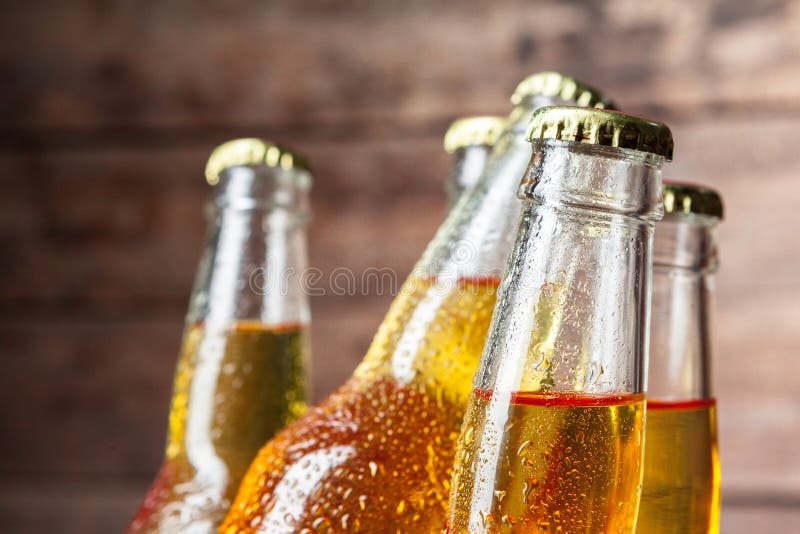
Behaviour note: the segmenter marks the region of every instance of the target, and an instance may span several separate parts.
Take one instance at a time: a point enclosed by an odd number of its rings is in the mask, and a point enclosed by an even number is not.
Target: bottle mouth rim
[[[713,219],[717,222],[724,219],[724,205],[720,194],[715,190],[707,186],[685,182],[669,181],[664,180],[664,196],[665,214],[688,217],[705,217]]]
[[[531,159],[517,191],[517,197],[524,202],[576,210],[586,217],[606,220],[610,217],[620,217],[633,219],[639,222],[654,223],[663,218],[663,202],[660,176],[663,157],[655,154],[623,148],[552,139],[534,139]],[[605,161],[607,166],[621,166],[617,170],[625,173],[624,177],[593,178],[584,172],[568,172],[564,166],[577,165],[583,167],[589,164],[588,158]],[[632,165],[641,169],[634,174],[629,174]]]
[[[575,102],[576,105],[601,108],[614,108],[613,103],[603,95],[601,91],[575,78],[556,71],[543,71],[529,75],[518,84],[510,99],[513,106],[517,106],[523,104],[525,100],[537,96],[556,97],[568,102]]]
[[[217,185],[221,174],[229,168],[240,166],[264,166],[288,171],[293,169],[304,171],[310,175],[311,171],[308,161],[303,155],[289,148],[271,141],[255,138],[242,138],[226,142],[214,149],[208,159],[205,170],[206,181],[212,186]]]
[[[506,117],[496,116],[469,116],[452,122],[445,135],[444,144],[445,151],[452,154],[458,150],[472,146],[493,146],[507,127]]]

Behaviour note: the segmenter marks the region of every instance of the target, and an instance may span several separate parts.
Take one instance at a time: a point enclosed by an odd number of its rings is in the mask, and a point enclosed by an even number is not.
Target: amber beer
[[[637,531],[643,534],[716,534],[719,530],[720,496],[720,469],[717,442],[716,404],[711,387],[711,345],[710,335],[712,279],[718,265],[715,229],[723,213],[721,198],[716,192],[700,186],[666,183],[664,190],[665,218],[656,226],[654,245],[654,265],[650,361],[644,480]]]
[[[720,483],[720,469],[717,445],[716,402],[712,399],[692,401],[666,401],[648,400],[647,408],[645,467],[638,531],[645,533],[719,533]]]
[[[236,321],[220,332],[206,328],[202,323],[192,326],[187,332],[177,367],[175,386],[169,420],[170,426],[167,458],[186,457],[185,445],[188,409],[193,403],[193,397],[204,392],[190,388],[196,378],[207,373],[218,373],[216,379],[218,401],[215,405],[211,434],[216,446],[236,452],[242,442],[252,442],[246,448],[260,447],[259,436],[273,433],[301,415],[306,409],[306,364],[308,342],[305,324],[266,325],[255,321]],[[222,357],[218,360],[207,356],[208,346],[221,349]],[[239,458],[236,462],[238,472],[242,472],[253,458]],[[241,428],[247,428],[250,432],[235,434]]]
[[[165,459],[143,503],[128,528],[128,532],[176,532],[215,533],[234,496],[238,484],[259,448],[281,428],[305,412],[307,395],[308,323],[307,299],[297,283],[281,280],[289,268],[299,272],[305,265],[305,243],[306,197],[311,177],[306,165],[294,154],[271,143],[253,139],[243,139],[224,144],[212,154],[207,167],[207,180],[217,186],[211,209],[210,238],[197,275],[175,376]]]
[[[297,324],[269,326],[255,322],[238,322],[220,330],[208,329],[202,324],[192,325],[186,333],[177,368],[169,420],[169,434],[165,460],[130,529],[162,531],[178,521],[181,516],[193,508],[192,514],[221,521],[225,510],[216,503],[216,489],[212,480],[203,480],[202,471],[194,466],[198,459],[187,434],[187,426],[191,411],[200,407],[208,391],[198,389],[197,383],[213,383],[212,417],[208,425],[209,445],[223,463],[230,479],[240,480],[256,452],[268,437],[303,413],[306,403],[306,381],[305,372],[307,347],[306,326]],[[224,499],[230,501],[234,496],[235,487],[225,483]]]
[[[507,489],[495,490],[496,507],[480,516],[481,527],[487,531],[513,531],[515,527],[557,532],[583,532],[589,524],[601,524],[607,520],[609,507],[619,506],[623,513],[613,515],[614,524],[608,524],[608,532],[623,530],[635,520],[639,479],[628,476],[628,470],[636,470],[641,461],[641,443],[644,409],[644,395],[587,396],[576,394],[552,394],[536,392],[511,393],[508,417],[505,425],[508,429],[499,456],[502,460],[497,470],[496,485]],[[475,429],[485,428],[492,391],[476,390],[474,407],[469,410],[464,423],[464,444],[456,461],[460,464],[471,464],[476,458]],[[466,470],[460,480],[461,495],[471,495],[467,489],[475,484],[472,471]],[[455,506],[469,508],[470,502],[459,502]]]
[[[470,389],[469,384],[486,335],[496,295],[497,279],[459,279],[453,283],[411,278],[393,304],[365,358],[352,379],[325,402],[272,440],[259,454],[241,486],[255,503],[273,499],[266,512],[233,507],[225,532],[240,532],[242,528],[271,532],[303,531],[294,525],[307,525],[316,532],[383,532],[387,519],[395,524],[430,525],[425,509],[436,513],[449,491],[449,478],[444,475],[451,469],[457,430]],[[425,331],[409,330],[420,320],[416,316],[424,302],[428,314]],[[305,507],[301,497],[308,484],[313,486],[313,507]],[[285,459],[303,458],[299,465]],[[418,375],[431,378],[424,380],[413,380]],[[295,469],[302,478],[292,476]],[[426,488],[418,492],[410,488]]]
[[[524,139],[524,123],[534,106],[563,99],[601,105],[605,103],[594,91],[570,78],[553,73],[543,73],[524,80],[515,96],[518,121],[511,123],[496,144],[484,173],[456,204],[390,308],[365,357],[350,380],[327,399],[277,435],[259,453],[246,476],[221,530],[226,533],[249,532],[289,533],[334,532],[432,532],[442,529],[457,437],[494,306],[498,281],[505,267],[512,233],[521,212],[514,192],[531,153]]]
[[[632,533],[636,524],[644,449],[644,393],[649,292],[652,263],[651,240],[654,222],[661,217],[661,164],[672,156],[672,139],[667,125],[621,113],[574,107],[545,107],[534,113],[528,132],[533,154],[519,193],[524,208],[508,270],[503,280],[458,444],[446,530],[453,533],[553,532],[607,534]]]

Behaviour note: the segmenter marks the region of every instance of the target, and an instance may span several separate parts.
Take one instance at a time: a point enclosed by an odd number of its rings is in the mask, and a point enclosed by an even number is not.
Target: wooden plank
[[[150,480],[128,477],[92,477],[68,478],[56,476],[43,477],[17,476],[0,476],[0,531],[12,533],[55,532],[62,534],[103,534],[122,531],[138,505]],[[800,511],[797,506],[765,503],[729,505],[725,503],[722,510],[722,533],[727,534],[750,534],[754,532],[783,533],[794,533],[800,519]]]
[[[149,473],[157,463],[164,434],[164,414],[183,312],[202,239],[201,205],[209,190],[200,177],[206,145],[159,149],[49,150],[4,158],[13,172],[0,178],[7,194],[0,201],[0,236],[6,264],[0,286],[1,333],[14,371],[2,389],[12,400],[24,399],[25,414],[8,414],[9,435],[25,436],[2,454],[1,469],[76,469],[103,472],[128,469]],[[793,232],[799,223],[800,189],[796,188],[797,163],[783,156],[792,151],[794,120],[779,118],[757,120],[730,118],[713,123],[681,121],[675,124],[679,158],[664,174],[678,179],[706,181],[722,190],[729,214],[720,229],[722,265],[719,280],[717,384],[726,486],[735,490],[764,491],[777,488],[797,493],[800,465],[787,444],[796,443],[800,401],[790,372],[796,358],[794,343],[800,293],[795,266],[800,262]],[[309,142],[307,148],[319,168],[313,199],[316,215],[311,231],[312,263],[328,274],[340,266],[360,273],[369,266],[392,267],[402,281],[440,221],[443,213],[442,181],[448,160],[440,151],[438,137],[413,140],[337,143]],[[361,299],[326,297],[314,301],[317,399],[342,382],[360,359],[390,300],[386,296]],[[65,434],[65,451],[61,458],[50,456],[45,431]],[[763,436],[771,436],[769,454],[764,454]],[[114,408],[95,413],[98,404]]]
[[[18,300],[32,299],[143,298],[187,298],[206,230],[201,208],[211,193],[202,176],[202,167],[212,146],[159,150],[117,149],[105,151],[69,151],[0,158],[13,171],[0,179],[8,193],[0,201],[0,247],[5,275],[0,282],[0,298]],[[309,228],[312,265],[328,273],[337,268],[348,268],[359,274],[371,266],[396,268],[403,279],[444,217],[443,182],[449,159],[442,151],[439,139],[365,144],[309,143],[305,149],[318,164],[312,196],[314,218]]]
[[[735,296],[720,300],[714,328],[717,348],[713,364],[714,384],[719,405],[720,454],[723,470],[723,487],[734,492],[750,493],[787,494],[800,498],[800,460],[793,445],[800,437],[800,392],[793,381],[786,378],[796,366],[796,349],[797,301],[800,291],[793,289],[782,293],[759,293],[743,298]]]
[[[5,372],[0,378],[0,418],[3,434],[16,437],[0,443],[0,472],[125,473],[146,476],[154,472],[161,455],[171,380],[181,328],[180,313],[167,320],[69,320],[7,323],[0,325],[0,335],[5,341]],[[800,291],[781,296],[758,294],[732,302],[722,302],[717,331],[721,334],[716,361],[716,391],[719,402],[724,491],[735,496],[782,494],[800,500],[800,460],[793,445],[800,440],[800,396],[792,370],[796,359],[793,340],[797,320],[793,315]],[[313,334],[315,398],[321,399],[345,380],[362,357],[388,305],[387,298],[325,297],[313,300],[314,324]],[[58,444],[58,454],[53,454],[54,444]]]
[[[456,6],[428,0],[399,3],[238,2],[229,6],[131,1],[106,5],[82,0],[4,6],[0,55],[0,159],[3,194],[0,201],[0,336],[6,372],[0,375],[0,431],[11,438],[0,443],[0,532],[114,532],[122,529],[160,460],[173,370],[185,304],[203,238],[202,203],[209,193],[201,178],[204,159],[216,142],[233,136],[260,135],[291,141],[315,162],[314,219],[310,231],[312,263],[327,274],[342,266],[359,273],[372,266],[393,268],[402,280],[438,225],[444,212],[441,188],[449,160],[441,151],[441,136],[449,119],[469,113],[506,113],[509,91],[526,73],[560,67],[603,88],[626,109],[665,119],[675,128],[677,158],[664,176],[712,184],[723,191],[728,215],[720,230],[722,267],[718,280],[716,387],[719,399],[724,492],[723,532],[793,532],[799,520],[800,462],[791,444],[800,442],[800,397],[795,382],[800,256],[794,229],[800,227],[800,163],[793,157],[798,115],[797,80],[800,76],[800,9],[790,0],[755,3],[684,0],[667,5],[618,0],[598,3],[468,1]],[[320,399],[348,377],[363,354],[388,305],[389,296],[314,298],[315,398]]]
[[[163,452],[167,409],[180,334],[180,318],[170,322],[93,322],[74,321],[0,326],[0,336],[4,341],[4,361],[7,371],[0,376],[2,404],[2,433],[15,439],[3,440],[0,470],[8,472],[117,473],[144,474],[154,472]]]
[[[154,474],[163,452],[172,379],[181,334],[183,309],[155,320],[138,319],[67,318],[32,322],[7,320],[0,322],[0,337],[3,341],[4,373],[0,374],[0,429],[3,435],[15,438],[0,441],[0,473],[60,473],[131,474],[146,476]],[[323,398],[346,379],[363,356],[374,332],[388,307],[388,296],[369,298],[329,297],[313,300],[314,327],[312,336],[314,389],[315,399]]]
[[[663,174],[665,179],[707,184],[719,190],[725,205],[725,219],[719,227],[720,258],[721,266],[718,278],[718,290],[721,298],[756,291],[771,291],[783,287],[797,287],[800,282],[795,274],[800,263],[800,250],[794,228],[800,227],[800,211],[794,208],[800,200],[800,191],[796,178],[800,172],[800,162],[785,156],[792,151],[789,145],[795,122],[788,118],[778,118],[761,121],[742,117],[686,124],[680,121],[672,125],[676,142],[675,161],[666,165]]]
[[[0,248],[4,275],[0,281],[0,298],[10,302],[50,299],[81,301],[89,299],[186,299],[203,240],[202,204],[211,192],[202,179],[202,166],[212,145],[158,149],[120,148],[97,150],[53,150],[1,157],[0,164],[11,171],[0,178],[5,194],[0,200]],[[302,146],[316,164],[316,183],[311,195],[315,217],[309,226],[311,263],[327,274],[342,266],[359,273],[370,267],[390,267],[403,279],[439,225],[444,213],[442,187],[450,159],[440,150],[440,137],[413,140],[335,143],[309,141]],[[677,142],[676,161],[666,167],[665,178],[704,182],[720,189],[727,205],[727,217],[720,229],[722,264],[719,285],[721,296],[797,286],[796,269],[800,255],[792,229],[800,225],[800,189],[796,185],[800,164],[784,155],[791,153],[796,125],[791,118],[760,119],[736,118],[712,122],[678,122],[673,125]],[[766,265],[770,276],[757,276]]]
[[[775,507],[767,505],[743,506],[723,506],[721,518],[720,532],[727,534],[750,534],[754,532],[777,533],[790,533],[797,532],[797,528],[800,523],[800,507],[796,504],[791,507]]]
[[[181,126],[204,127],[222,124],[327,124],[356,118],[383,121],[401,117],[451,117],[466,112],[506,111],[508,94],[524,75],[545,68],[561,67],[604,88],[630,109],[639,111],[682,107],[686,113],[711,114],[725,109],[748,114],[755,106],[777,111],[789,105],[797,114],[796,81],[800,72],[797,33],[800,15],[793,2],[779,0],[749,8],[725,2],[687,0],[643,7],[628,0],[613,0],[602,4],[550,2],[529,3],[476,0],[457,6],[418,0],[410,10],[386,2],[370,6],[351,1],[332,8],[312,2],[269,2],[241,1],[230,7],[184,2],[118,2],[104,6],[85,0],[67,3],[18,4],[5,10],[0,29],[5,37],[0,59],[5,86],[0,125],[13,130]]]
[[[143,496],[149,480],[113,477],[78,478],[53,476],[37,477],[0,475],[0,532],[22,534],[57,532],[61,534],[106,534],[114,532],[122,532]]]

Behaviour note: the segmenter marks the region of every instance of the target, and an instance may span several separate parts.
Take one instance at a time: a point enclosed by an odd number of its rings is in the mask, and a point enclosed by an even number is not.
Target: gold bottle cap
[[[723,219],[723,204],[720,195],[712,189],[696,185],[665,181],[663,190],[664,208],[665,214],[673,213],[703,215]]]
[[[306,159],[298,153],[266,140],[254,138],[243,138],[226,142],[214,149],[208,160],[205,171],[207,182],[211,185],[216,185],[219,181],[219,175],[225,170],[234,166],[261,165],[288,170],[295,168],[310,172],[310,168]]]
[[[613,111],[592,108],[564,106],[549,106],[538,109],[534,112],[528,127],[527,139],[531,141],[537,139],[554,139],[641,151],[662,156],[669,161],[673,158],[673,139],[669,127],[662,123],[634,115]]]
[[[569,76],[553,71],[544,71],[529,76],[519,83],[511,98],[512,105],[516,106],[523,102],[525,98],[536,95],[552,97],[557,97],[565,101],[575,102],[577,106],[600,108],[614,108],[612,102],[604,97],[598,90]]]
[[[444,140],[444,147],[446,152],[452,153],[459,149],[475,145],[484,145],[489,146],[494,145],[506,126],[506,118],[497,116],[477,116],[473,117],[468,117],[454,121],[447,130]]]

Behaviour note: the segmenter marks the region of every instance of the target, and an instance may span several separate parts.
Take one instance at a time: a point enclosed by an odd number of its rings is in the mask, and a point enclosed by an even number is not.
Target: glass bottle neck
[[[446,184],[446,190],[448,201],[448,207],[452,208],[465,191],[471,188],[477,182],[484,170],[491,150],[491,146],[485,145],[470,145],[456,150],[452,168]]]
[[[507,275],[500,288],[494,320],[475,382],[477,388],[507,391],[565,391],[591,393],[640,393],[644,391],[644,364],[646,360],[653,225],[661,212],[660,157],[633,151],[551,140],[535,143],[530,166],[519,192],[525,205]]]
[[[712,351],[710,335],[710,324],[714,274],[718,264],[715,230],[716,218],[669,213],[655,230],[652,311],[648,395],[650,399],[667,400],[693,400],[710,398],[712,394],[711,379],[711,363]]]
[[[222,174],[213,199],[208,208],[209,234],[198,271],[187,317],[188,322],[223,326],[233,321],[251,320],[266,324],[306,324],[309,319],[308,301],[302,286],[302,275],[307,265],[307,253],[305,227],[308,216],[307,193],[311,178],[304,171],[242,166],[229,169]]]
[[[531,145],[525,138],[526,126],[532,114],[538,107],[563,103],[560,99],[536,95],[527,99],[512,111],[510,125],[493,146],[485,164],[485,169],[473,187],[467,190],[456,202],[417,266],[418,275],[442,279],[475,278],[498,278],[504,272],[509,253],[512,247],[521,207],[516,191],[530,159]]]

